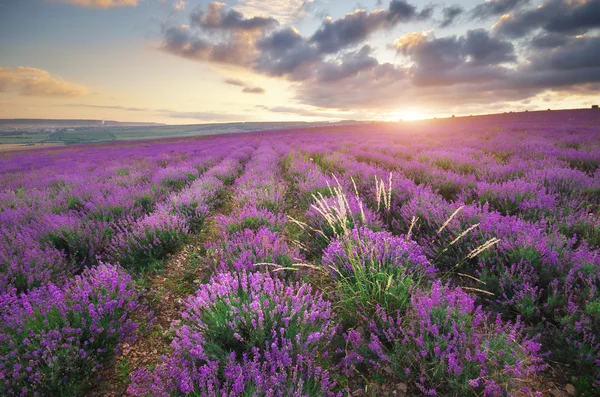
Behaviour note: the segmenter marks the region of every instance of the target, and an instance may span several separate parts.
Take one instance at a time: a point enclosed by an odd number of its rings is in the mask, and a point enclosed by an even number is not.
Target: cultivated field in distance
[[[298,128],[310,128],[331,125],[364,124],[364,122],[350,120],[332,123],[326,122],[259,122],[237,123],[219,123],[180,125],[165,125],[153,123],[125,123],[94,120],[45,120],[41,119],[29,120],[16,119],[16,120],[0,119],[0,151],[80,144],[154,139],[180,137],[187,137],[269,130],[278,130]]]
[[[515,113],[397,123],[378,123],[42,148],[0,152],[0,396],[180,396],[405,396],[596,395],[600,372],[600,110]]]

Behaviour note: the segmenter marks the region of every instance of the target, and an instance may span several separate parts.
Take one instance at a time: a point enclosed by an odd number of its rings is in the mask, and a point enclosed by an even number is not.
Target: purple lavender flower
[[[348,276],[353,273],[355,267],[364,268],[374,272],[392,267],[402,268],[405,273],[419,276],[423,276],[435,273],[436,270],[423,253],[421,248],[413,241],[409,240],[404,236],[395,236],[388,232],[376,232],[364,227],[353,229],[349,234],[341,236],[330,244],[323,253],[322,263],[331,268],[334,275]]]

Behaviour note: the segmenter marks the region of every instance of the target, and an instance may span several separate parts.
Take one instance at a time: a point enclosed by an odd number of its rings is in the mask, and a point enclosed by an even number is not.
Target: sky
[[[600,101],[600,0],[391,0],[241,0],[217,2],[204,0],[0,0],[0,118],[94,119],[181,124],[213,122],[368,119],[373,120],[403,120],[513,111],[587,107]]]

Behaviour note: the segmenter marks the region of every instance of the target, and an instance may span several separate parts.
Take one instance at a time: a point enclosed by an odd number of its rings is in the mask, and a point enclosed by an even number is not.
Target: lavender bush
[[[425,285],[435,270],[418,245],[402,236],[394,236],[388,232],[375,232],[366,228],[356,228],[346,235],[341,236],[330,244],[323,253],[322,264],[329,268],[335,280],[336,291],[340,296],[340,301],[346,317],[355,320],[363,316],[369,317],[374,316],[379,306],[388,312],[404,311],[409,303],[412,290],[423,281]]]
[[[401,379],[412,381],[423,394],[430,395],[444,394],[463,395],[474,393],[490,396],[501,396],[514,391],[520,391],[524,384],[520,381],[541,370],[540,345],[535,339],[528,339],[523,332],[523,326],[520,322],[504,324],[499,316],[495,320],[479,306],[474,305],[476,300],[459,289],[451,289],[436,281],[429,290],[413,294],[409,311],[405,314],[389,314],[380,309],[377,314],[378,321],[371,321],[371,333],[368,349],[377,366],[390,366]]]
[[[171,213],[167,207],[162,207],[156,211],[138,220],[131,226],[126,224],[120,228],[113,240],[111,252],[111,257],[119,262],[125,268],[135,271],[143,270],[151,261],[161,259],[167,254],[173,252],[185,241],[188,230],[187,222],[179,216]]]
[[[285,228],[286,218],[281,214],[277,214],[265,209],[261,209],[251,205],[245,205],[228,216],[222,215],[217,218],[217,223],[225,234],[234,234],[246,229],[257,230],[263,227],[274,233],[282,232]]]
[[[137,300],[137,293],[128,275],[119,267],[102,264],[71,279],[62,288],[51,284],[37,289],[28,294],[19,294],[14,290],[0,294],[0,394],[17,396],[44,395],[78,396],[85,395],[91,383],[98,377],[101,364],[110,357],[122,342],[131,340],[137,327],[134,317],[142,308]]]
[[[213,263],[221,269],[225,270],[240,271],[245,269],[250,270],[254,269],[256,264],[268,263],[287,267],[300,261],[300,255],[296,247],[288,245],[279,232],[273,232],[264,226],[261,226],[255,230],[247,228],[227,236],[226,240],[221,240],[208,243],[206,246],[208,256],[212,258]]]
[[[193,182],[190,187],[170,197],[169,201],[173,211],[187,221],[190,230],[196,232],[200,230],[210,212],[218,207],[220,203],[219,197],[224,188],[223,182],[215,177],[211,176],[207,176]]]
[[[223,395],[230,396],[259,395],[314,396],[333,395],[334,383],[325,368],[318,364],[328,361],[327,350],[332,341],[336,331],[330,304],[305,284],[289,284],[266,273],[248,273],[243,270],[236,273],[219,273],[211,279],[210,283],[202,285],[196,294],[187,300],[181,322],[174,324],[176,336],[171,345],[172,357],[152,371],[140,370],[132,375],[132,384],[128,390],[134,395],[178,395],[195,394],[211,396]]]

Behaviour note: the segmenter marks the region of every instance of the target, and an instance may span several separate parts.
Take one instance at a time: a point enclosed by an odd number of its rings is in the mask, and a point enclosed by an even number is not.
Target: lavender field
[[[539,112],[390,124],[385,123],[52,148],[0,154],[0,396],[130,395],[135,396],[459,396],[600,395],[600,111]]]

